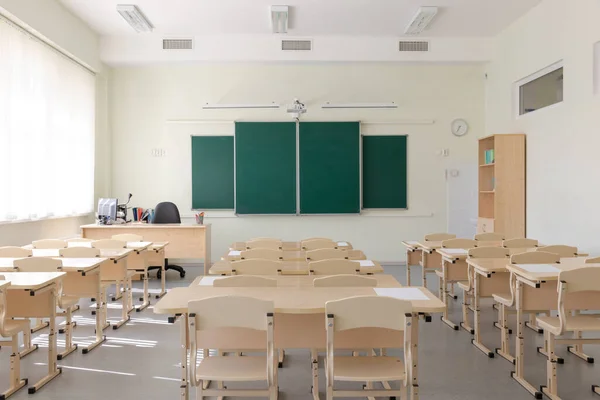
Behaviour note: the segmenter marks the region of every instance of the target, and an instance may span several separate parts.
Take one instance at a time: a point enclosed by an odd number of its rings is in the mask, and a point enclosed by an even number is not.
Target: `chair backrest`
[[[55,249],[66,248],[68,243],[64,240],[56,239],[42,239],[44,240],[40,240],[34,241],[32,242],[33,248],[38,249]]]
[[[330,249],[334,249],[337,247],[337,243],[329,239],[313,239],[315,240],[303,241],[301,243],[301,247],[305,250]]]
[[[312,250],[306,251],[306,259],[309,261],[316,261],[330,259],[348,259],[348,250],[329,248],[331,249],[322,249]]]
[[[595,257],[593,258],[587,258],[585,261],[586,264],[596,263],[600,263],[600,257]]]
[[[62,270],[62,261],[60,260],[47,257],[29,257],[27,258],[19,259],[14,261],[13,264],[20,272],[54,272]]]
[[[241,260],[248,259],[257,259],[255,258],[262,259],[273,260],[277,261],[283,259],[283,251],[278,249],[260,248],[256,248],[247,250],[241,252]]]
[[[78,238],[72,238],[65,240],[68,242],[66,243],[70,243],[75,242],[73,243],[81,242],[85,243],[94,241],[93,240],[93,239],[77,237]]]
[[[154,217],[152,221],[153,224],[181,223],[180,213],[177,207],[174,203],[170,202],[161,202],[156,205],[154,212]]]
[[[237,276],[230,276],[221,278],[214,280],[213,285],[215,287],[277,287],[277,280],[269,278],[263,276],[243,275]]]
[[[559,272],[559,283],[558,288],[559,294],[558,305],[561,334],[565,331],[568,321],[572,316],[570,310],[596,310],[600,309],[600,287],[597,282],[600,282],[600,268],[596,267],[582,267],[566,271]]]
[[[100,251],[98,248],[78,247],[71,247],[67,248],[58,250],[61,257],[70,258],[92,258],[100,256]]]
[[[310,274],[315,275],[343,275],[360,274],[360,264],[354,261],[343,259],[328,259],[317,261],[309,262],[309,268]]]
[[[429,234],[425,235],[424,240],[427,241],[442,241],[456,238],[456,234],[442,233],[431,233],[433,234]]]
[[[374,296],[359,296],[333,301],[329,301],[325,303],[326,314],[328,318],[332,318],[334,323],[333,332],[359,328],[377,328],[390,329],[404,332],[406,324],[405,319],[407,314],[412,313],[412,305],[410,301],[397,299],[389,297],[372,295]]]
[[[373,278],[368,277],[359,275],[337,275],[335,276],[328,276],[320,278],[315,278],[313,281],[313,286],[316,287],[377,287],[377,280]]]
[[[281,271],[283,265],[281,262],[272,260],[264,259],[249,259],[245,260],[231,262],[232,272],[236,275],[278,275]]]
[[[534,252],[526,252],[512,255],[509,261],[513,264],[541,264],[556,263],[560,263],[560,256],[557,254],[540,251]]]
[[[267,237],[258,237],[250,239],[250,241],[258,240],[265,241],[270,241],[281,242],[282,240],[277,238]]]
[[[318,237],[310,237],[312,238],[308,238],[301,240],[302,244],[304,242],[316,240],[321,240],[332,241],[334,240],[330,238]]]
[[[501,247],[479,247],[475,248],[468,249],[468,258],[506,258],[510,256],[510,253],[508,249]]]
[[[127,244],[127,242],[119,240],[111,239],[101,239],[92,242],[92,246],[93,248],[102,249],[121,249],[126,248]]]
[[[479,241],[484,241],[488,242],[501,241],[505,240],[504,234],[498,233],[479,233],[474,236],[474,240]]]
[[[112,235],[111,239],[123,241],[128,242],[139,242],[143,241],[143,237],[140,235],[128,233],[124,233],[126,234],[122,234]]]
[[[29,257],[32,256],[32,251],[29,249],[25,249],[20,247],[12,246],[6,246],[4,247],[0,247],[0,257],[17,258]]]
[[[502,245],[506,248],[533,248],[538,246],[538,241],[533,239],[519,238],[518,239],[514,239],[504,240]]]
[[[281,241],[269,240],[251,240],[246,242],[246,248],[249,249],[268,249],[281,250],[282,246],[282,242]]]
[[[469,239],[454,238],[454,239],[443,240],[441,244],[443,248],[469,249],[477,246],[477,242],[475,240]]]
[[[557,254],[561,257],[578,257],[578,251],[577,247],[570,246],[564,245],[549,245],[551,246],[538,247],[535,251],[540,251]]]

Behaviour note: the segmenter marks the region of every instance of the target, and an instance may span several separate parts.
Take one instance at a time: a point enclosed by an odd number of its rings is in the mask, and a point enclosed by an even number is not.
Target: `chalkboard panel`
[[[234,136],[191,136],[192,150],[192,209],[234,209]]]

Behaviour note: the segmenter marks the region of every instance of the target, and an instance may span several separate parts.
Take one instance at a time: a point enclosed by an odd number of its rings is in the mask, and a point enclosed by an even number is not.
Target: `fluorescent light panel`
[[[273,5],[270,10],[271,14],[271,25],[273,33],[280,34],[287,33],[288,29],[289,10],[289,6],[277,5]]]
[[[429,26],[436,15],[438,11],[438,7],[430,6],[424,6],[419,8],[417,13],[407,27],[404,33],[411,35],[417,35],[423,32]]]
[[[321,106],[324,109],[394,109],[398,107],[394,102],[389,103],[326,103]]]
[[[116,10],[134,30],[139,33],[142,32],[151,32],[155,28],[152,24],[145,16],[139,8],[135,5],[117,5]]]
[[[207,103],[201,108],[206,109],[210,109],[214,110],[221,109],[276,109],[280,108],[280,105],[275,103],[263,104],[211,104]]]

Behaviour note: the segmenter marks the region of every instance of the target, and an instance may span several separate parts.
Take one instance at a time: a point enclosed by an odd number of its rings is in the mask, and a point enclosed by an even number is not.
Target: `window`
[[[600,42],[596,42],[594,46],[594,94],[599,96],[600,92]]]
[[[95,76],[85,68],[42,41],[0,16],[0,221],[28,220],[49,217],[61,217],[88,213],[93,210],[94,194],[95,86]]]
[[[549,106],[563,101],[563,68],[561,62],[545,69],[517,83],[519,98],[519,115],[523,115]]]

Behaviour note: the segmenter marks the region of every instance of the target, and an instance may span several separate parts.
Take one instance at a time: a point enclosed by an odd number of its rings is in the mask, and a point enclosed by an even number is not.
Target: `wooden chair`
[[[596,257],[594,258],[587,258],[585,261],[586,264],[599,263],[600,263],[600,257]]]
[[[337,243],[331,240],[327,239],[313,239],[315,240],[303,241],[302,240],[301,245],[302,249],[307,251],[321,249],[333,249],[337,248]]]
[[[12,246],[6,246],[4,247],[0,247],[0,257],[13,258],[18,258],[31,257],[33,252],[29,249],[25,249],[20,247]]]
[[[71,238],[66,240],[68,244],[71,243],[90,243],[94,240],[93,239],[78,237],[74,237],[76,238]]]
[[[274,307],[273,302],[247,297],[233,296],[223,296],[188,302],[189,318],[190,346],[189,368],[191,385],[196,387],[196,399],[202,400],[206,397],[267,397],[271,400],[276,400],[278,395],[276,363],[274,345]],[[217,347],[204,338],[211,337],[210,333],[223,328],[230,330],[238,330],[243,334],[251,330],[265,339],[256,351],[266,351],[266,355],[237,357],[221,356],[206,356],[198,363],[198,349],[216,348],[220,355],[223,350],[234,348],[239,345],[234,341],[224,348],[222,339]],[[266,381],[268,389],[228,389],[221,384],[225,381],[246,382]],[[205,381],[218,381],[218,387],[214,389],[204,389]]]
[[[213,282],[213,287],[277,287],[277,280],[262,276],[242,275],[237,276],[233,276],[225,277],[217,279]]]
[[[360,274],[360,265],[358,262],[342,259],[331,259],[327,260],[324,260],[309,262],[309,271],[311,275],[345,275]]]
[[[413,318],[411,302],[392,298],[377,296],[358,296],[350,298],[327,302],[325,306],[327,319],[327,349],[325,370],[326,374],[326,388],[327,400],[331,400],[335,397],[388,397],[395,396],[401,399],[406,399],[409,376],[408,371],[411,365],[411,338],[409,321]],[[386,356],[335,356],[336,340],[342,338],[345,334],[361,328],[367,328],[397,333],[398,347],[403,347],[404,353],[403,358]],[[334,386],[335,381],[354,382],[366,382],[365,390],[336,390]],[[373,382],[400,381],[400,389],[373,389]]]
[[[474,240],[484,242],[501,242],[505,240],[505,238],[503,234],[499,233],[479,233],[474,236]]]
[[[501,347],[495,350],[497,354],[514,364],[515,359],[510,353],[509,338],[508,315],[516,313],[516,301],[515,286],[516,278],[514,274],[510,275],[510,293],[494,293],[493,298],[499,305],[499,316],[501,335]],[[541,252],[527,252],[513,255],[510,258],[510,264],[533,264],[560,263],[560,257],[556,254]],[[535,312],[530,315],[529,321],[525,322],[526,326],[535,331],[541,333],[539,328],[535,324]]]
[[[428,234],[424,236],[424,240],[427,241],[425,242],[430,241],[434,242],[447,240],[456,238],[456,234],[442,233],[431,233],[433,234]]]
[[[541,251],[551,253],[558,254],[561,258],[578,257],[578,251],[577,247],[570,246],[564,245],[553,245],[549,246],[539,247],[535,251]]]
[[[261,240],[268,241],[272,241],[281,242],[282,240],[278,238],[266,237],[256,237],[258,238],[253,238],[249,240],[252,241]]]
[[[251,240],[246,242],[246,248],[247,250],[254,249],[268,249],[281,250],[282,248],[282,242],[278,240],[273,240],[270,239],[266,240]]]
[[[307,238],[300,241],[303,242],[304,242],[316,240],[332,241],[334,240],[330,238],[318,237],[314,237],[310,238]]]
[[[127,247],[127,241],[112,239],[99,239],[101,240],[96,240],[92,242],[92,247],[98,249],[102,250],[103,249],[123,249]]]
[[[66,248],[68,243],[64,240],[54,239],[43,239],[45,240],[41,240],[33,241],[32,244],[34,249],[55,249]]]
[[[19,346],[19,333],[23,333],[25,342],[25,336],[30,330],[30,323],[29,319],[14,319],[6,317],[6,293],[0,288],[0,337],[11,339],[11,343],[12,351],[10,357],[10,371],[9,375],[10,385],[8,389],[0,394],[0,398],[5,399],[27,385],[28,379],[21,379],[20,374],[21,352]],[[0,280],[5,280],[4,276],[0,275]],[[35,348],[37,349],[37,344]]]
[[[377,280],[369,277],[357,275],[337,275],[335,276],[328,276],[320,278],[315,278],[313,281],[313,286],[316,287],[377,287]]]
[[[331,248],[326,249],[322,249],[312,250],[306,251],[306,257],[307,261],[317,261],[329,259],[348,259],[348,251],[346,250]]]
[[[265,259],[270,260],[279,261],[283,259],[283,251],[278,249],[260,248],[253,248],[245,251],[241,251],[241,260],[248,259]]]
[[[502,244],[503,247],[511,249],[532,248],[537,247],[538,245],[538,241],[533,239],[519,238],[520,239],[516,239],[504,240]]]
[[[64,331],[65,335],[65,351],[57,354],[57,359],[60,360],[77,350],[77,344],[73,344],[72,339],[73,324],[72,317],[73,308],[76,306],[80,299],[80,296],[68,295],[63,294],[61,290],[57,295],[57,304],[61,311],[55,315],[62,316],[66,318]],[[13,263],[16,269],[21,272],[62,272],[62,261],[57,259],[45,257],[29,257],[16,260]]]
[[[582,338],[582,332],[593,332],[600,333],[600,317],[599,313],[591,314],[579,314],[580,310],[600,310],[600,288],[598,284],[600,280],[600,267],[585,267],[560,272],[558,284],[558,317],[545,316],[537,318],[537,324],[544,330],[547,343],[547,385],[541,387],[541,391],[552,399],[559,399],[558,394],[557,371],[557,358],[555,351],[555,344],[574,344],[577,351],[573,351],[573,347],[569,346],[569,351],[589,362],[593,362],[593,358],[583,354],[582,347],[584,343],[593,344],[600,344],[600,338]],[[600,395],[600,387],[594,384],[591,390]],[[572,334],[571,338],[557,338],[567,334]]]
[[[470,239],[454,238],[452,239],[443,240],[441,243],[442,248],[448,248],[465,249],[467,250],[471,248],[477,247],[477,241]]]
[[[278,261],[263,259],[250,259],[231,262],[232,270],[232,275],[277,275],[281,273],[283,264]]]
[[[143,237],[140,235],[127,233],[125,234],[121,234],[113,235],[112,234],[111,239],[116,240],[118,240],[126,242],[139,242],[143,241]]]
[[[461,327],[466,330],[471,332],[472,334],[476,334],[475,329],[472,328],[469,322],[469,311],[473,311],[477,316],[476,324],[478,322],[479,304],[474,304],[474,272],[471,266],[467,264],[468,272],[468,281],[457,283],[458,287],[463,290],[462,318]],[[502,247],[477,247],[475,248],[468,249],[468,258],[473,259],[484,258],[508,258],[510,255],[509,250]],[[474,344],[479,341],[479,337],[474,337]],[[493,358],[493,352],[491,355],[487,355]]]

